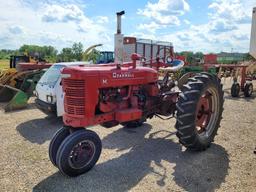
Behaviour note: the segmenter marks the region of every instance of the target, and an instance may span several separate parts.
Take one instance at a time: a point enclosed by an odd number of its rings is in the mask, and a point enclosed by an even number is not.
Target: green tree
[[[192,63],[193,61],[193,57],[194,53],[190,51],[184,51],[179,54],[186,57],[186,61],[189,63]]]
[[[58,51],[52,46],[47,46],[29,45],[24,45],[19,48],[20,55],[21,54],[26,54],[30,56],[40,60],[41,59],[45,60],[49,62],[55,62],[56,60]]]
[[[194,55],[194,57],[201,59],[205,58],[204,57],[204,54],[201,52],[196,52]]]
[[[11,55],[15,55],[19,54],[19,51],[17,50],[13,50],[4,49],[0,50],[0,59],[9,59]]]
[[[59,59],[58,60],[63,62],[67,62],[74,61],[74,57],[72,48],[63,48],[61,52],[58,56]]]
[[[74,43],[72,46],[72,48],[73,58],[78,61],[82,61],[83,57],[83,46],[81,42],[77,43]]]

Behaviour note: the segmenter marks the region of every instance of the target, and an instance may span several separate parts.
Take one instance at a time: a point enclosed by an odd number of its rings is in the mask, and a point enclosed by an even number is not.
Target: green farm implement
[[[6,85],[0,84],[0,102],[4,102],[4,108],[5,112],[13,111],[13,110],[25,108],[27,105],[28,100],[33,94],[33,90],[34,90],[37,83],[43,74],[45,72],[41,70],[38,70],[34,71],[29,71],[23,72],[21,73],[11,80]]]

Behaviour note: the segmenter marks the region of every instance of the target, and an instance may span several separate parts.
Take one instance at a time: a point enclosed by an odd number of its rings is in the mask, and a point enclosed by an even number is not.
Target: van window
[[[54,65],[48,69],[41,78],[39,82],[39,83],[44,84],[48,84],[52,86],[54,86],[58,80],[60,76],[60,70],[65,66],[59,65]]]

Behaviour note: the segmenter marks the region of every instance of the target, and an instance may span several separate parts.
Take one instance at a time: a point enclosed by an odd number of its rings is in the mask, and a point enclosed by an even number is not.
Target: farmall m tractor
[[[199,151],[205,150],[213,141],[219,127],[222,115],[223,107],[223,92],[221,83],[217,76],[206,73],[199,73],[189,78],[178,88],[177,83],[172,79],[170,74],[174,71],[183,66],[182,60],[178,66],[172,67],[170,63],[163,62],[160,58],[156,58],[154,62],[138,61],[142,59],[138,54],[132,54],[130,63],[115,63],[98,66],[86,67],[81,66],[64,68],[62,72],[62,82],[64,93],[64,103],[65,113],[63,117],[64,126],[55,133],[50,143],[49,150],[50,161],[65,175],[73,177],[84,173],[88,171],[95,165],[101,154],[102,146],[100,138],[94,131],[85,129],[87,127],[97,125],[108,128],[121,124],[125,127],[138,128],[149,118],[156,116],[166,120],[172,117],[177,119],[175,126],[180,143],[189,149]],[[158,74],[159,69],[166,71],[164,78],[159,81]],[[171,58],[163,60],[172,62]],[[139,63],[145,66],[137,66]]]

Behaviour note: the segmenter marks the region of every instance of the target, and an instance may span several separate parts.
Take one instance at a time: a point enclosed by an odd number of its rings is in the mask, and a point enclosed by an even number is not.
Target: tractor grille
[[[85,82],[86,81],[82,80],[64,79],[65,98],[64,100],[65,110],[66,114],[77,115],[81,116],[85,115]]]

